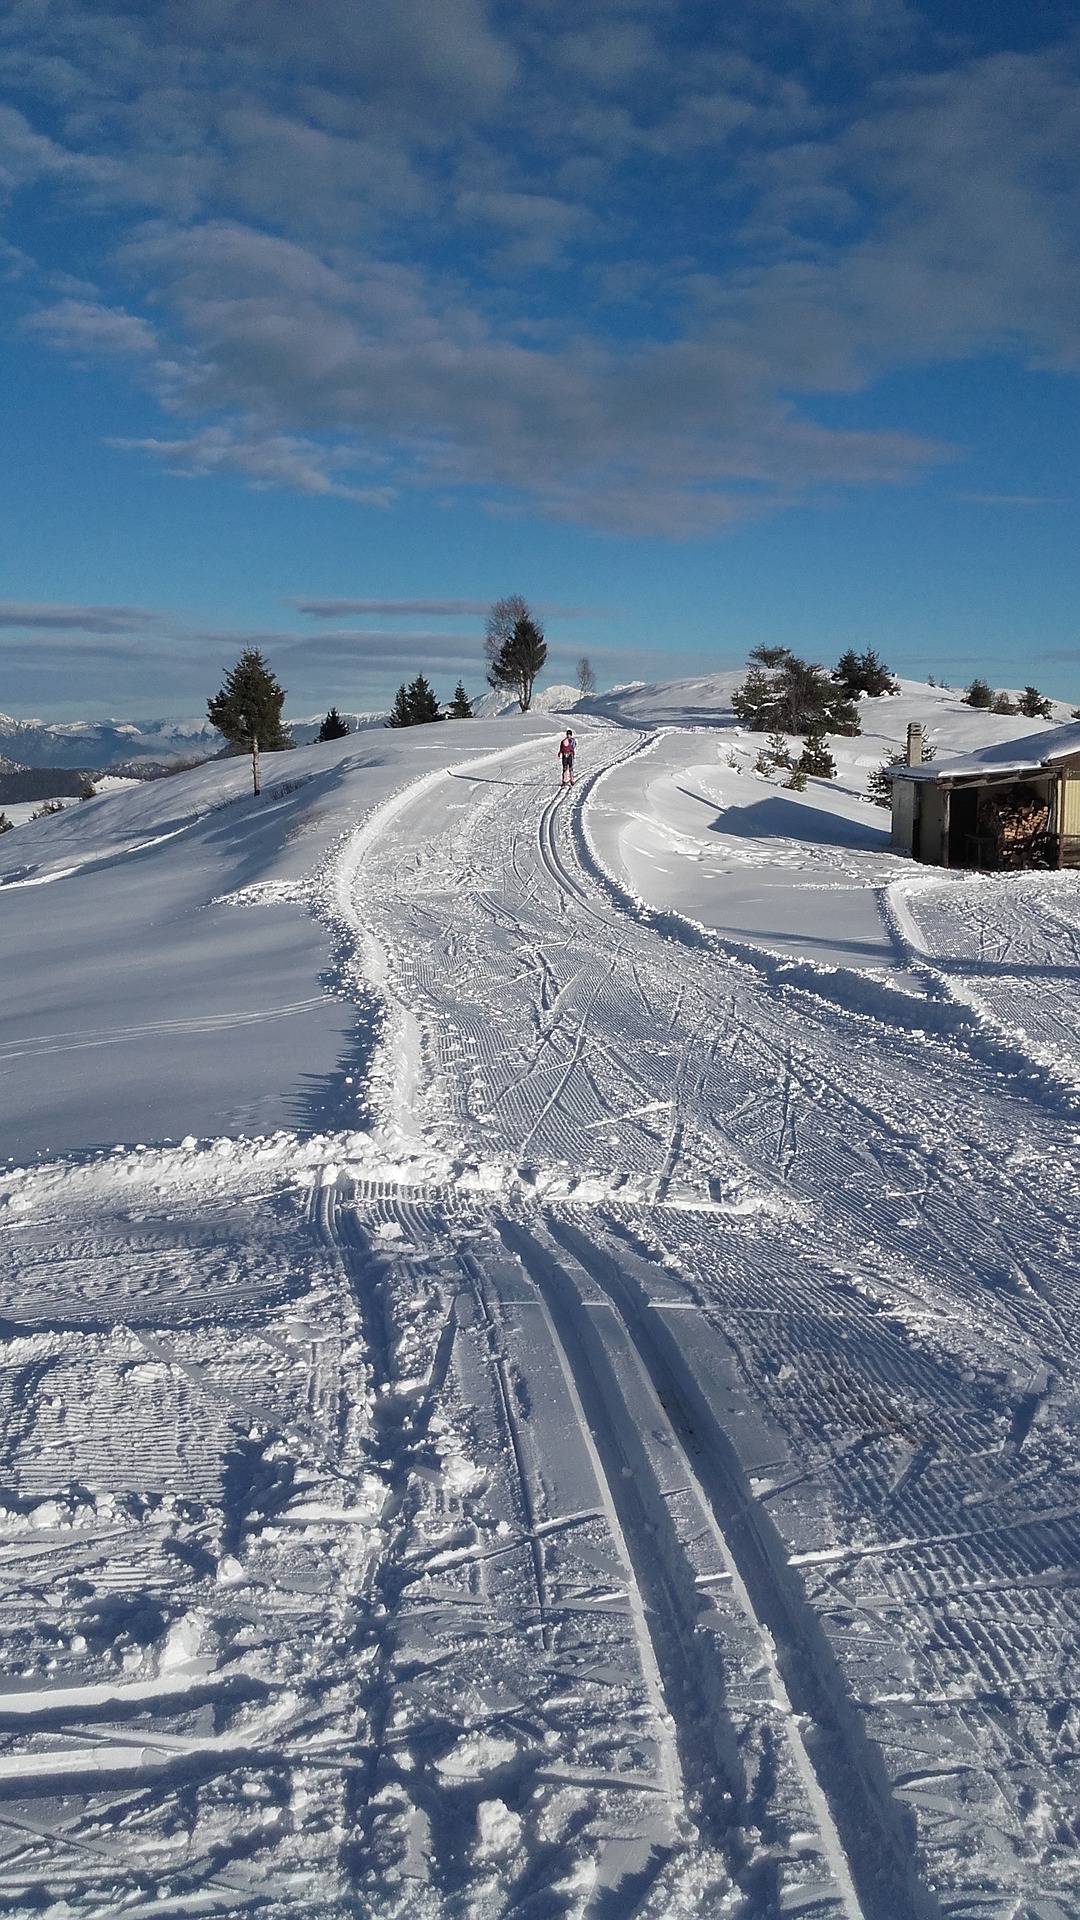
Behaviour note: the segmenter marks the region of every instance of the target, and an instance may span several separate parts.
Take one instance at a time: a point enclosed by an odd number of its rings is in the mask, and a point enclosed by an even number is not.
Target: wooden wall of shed
[[[943,864],[947,813],[946,804],[946,790],[937,781],[928,781],[921,784],[921,813],[919,858],[923,863],[939,865]]]
[[[916,816],[917,786],[914,781],[897,779],[892,783],[892,812],[891,847],[912,853],[914,844],[914,825]]]
[[[1056,829],[1067,837],[1080,837],[1080,769],[1071,768],[1062,774],[1060,794],[1060,818]]]

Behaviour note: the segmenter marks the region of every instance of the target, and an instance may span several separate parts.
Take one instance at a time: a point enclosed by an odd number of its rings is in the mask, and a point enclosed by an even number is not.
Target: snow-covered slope
[[[698,722],[707,700],[684,689],[650,690],[661,729],[579,713],[578,785],[557,787],[555,712],[359,736],[266,759],[260,800],[240,759],[110,794],[0,838],[0,1141],[13,1162],[0,1176],[0,1566],[4,1912],[29,1917],[263,1913],[270,1920],[507,1920],[552,1913],[588,1920],[887,1920],[1080,1914],[1074,1816],[1080,1773],[1072,1676],[1080,1585],[1080,1357],[1076,1349],[1080,1060],[1080,880],[1072,874],[970,876],[918,870],[883,847],[884,816],[859,796],[859,767],[793,795],[752,771],[758,741]],[[913,718],[989,738],[1000,723],[919,689],[873,707],[878,731],[846,745],[871,758]]]

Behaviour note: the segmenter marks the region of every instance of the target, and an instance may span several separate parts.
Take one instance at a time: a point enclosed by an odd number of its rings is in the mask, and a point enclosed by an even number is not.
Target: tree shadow
[[[728,807],[714,817],[710,830],[716,833],[757,840],[786,839],[874,852],[887,851],[890,831],[873,823],[848,819],[806,801],[775,794],[768,798],[743,806]],[[701,799],[700,795],[688,794],[690,798]]]

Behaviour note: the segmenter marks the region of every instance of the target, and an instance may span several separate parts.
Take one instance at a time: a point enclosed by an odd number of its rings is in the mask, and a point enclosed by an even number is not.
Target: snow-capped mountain
[[[220,746],[220,736],[205,718],[166,719],[138,722],[118,720],[48,722],[37,719],[22,720],[0,713],[0,755],[21,767],[106,768],[139,760],[155,766],[199,754],[211,755]]]

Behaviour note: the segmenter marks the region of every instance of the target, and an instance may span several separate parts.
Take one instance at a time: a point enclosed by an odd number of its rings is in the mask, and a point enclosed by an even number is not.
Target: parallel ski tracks
[[[725,966],[722,955],[672,948],[655,929],[634,929],[577,867],[567,826],[585,791],[546,798],[531,770],[521,785],[522,808],[536,807],[531,874],[525,831],[488,804],[477,818],[473,871],[507,872],[514,891],[486,921],[480,896],[460,901],[458,946],[433,979],[410,950],[427,939],[406,895],[394,899],[394,941],[406,979],[424,980],[422,1017],[470,1036],[461,1061],[470,1085],[447,1112],[499,1118],[483,1145],[513,1165],[525,1139],[538,1167],[612,1166],[610,1193],[626,1170],[651,1176],[652,1206],[610,1209],[638,1245],[670,1248],[744,1344],[747,1372],[797,1443],[809,1510],[782,1496],[799,1472],[753,1501],[728,1470],[723,1422],[699,1459],[704,1419],[648,1311],[611,1280],[605,1310],[699,1481],[699,1491],[732,1550],[759,1623],[776,1638],[793,1711],[806,1714],[813,1760],[865,1920],[935,1911],[918,1885],[907,1823],[870,1751],[871,1803],[854,1814],[864,1759],[862,1713],[850,1697],[868,1685],[868,1718],[894,1765],[905,1713],[875,1710],[873,1670],[916,1673],[910,1711],[928,1741],[965,1743],[965,1725],[923,1712],[924,1699],[962,1697],[979,1684],[1013,1699],[1039,1639],[1010,1625],[1004,1601],[991,1616],[990,1586],[1040,1580],[1048,1558],[1068,1570],[1075,1559],[1075,1526],[1043,1496],[1035,1515],[1016,1506],[1017,1478],[996,1467],[1015,1392],[1005,1376],[1068,1353],[1074,1287],[1063,1251],[1076,1225],[1068,1186],[1051,1158],[1037,1193],[1024,1170],[1060,1124],[959,1033],[867,997],[867,1008]],[[597,1444],[641,1590],[650,1596],[646,1614],[675,1714],[688,1791],[710,1805],[693,1705],[700,1655],[681,1630],[691,1612],[654,1569],[664,1506],[630,1510],[620,1462],[600,1438],[605,1421],[632,1427],[602,1349],[586,1337],[590,1287],[605,1289],[603,1258],[562,1244],[560,1223],[524,1206],[509,1227],[534,1239],[542,1253],[521,1248],[557,1330]],[[774,1492],[780,1531],[826,1551],[794,1572],[744,1565],[743,1523],[750,1539]],[[974,1883],[920,1807],[921,1832],[950,1910]],[[680,1180],[734,1201],[730,1221],[664,1211]],[[962,1531],[962,1498],[980,1499],[1011,1503],[998,1524]],[[989,1382],[965,1386],[965,1315],[977,1329]],[[861,1548],[882,1558],[882,1623],[874,1625],[878,1572],[858,1573]],[[951,1308],[955,1350],[935,1341],[939,1291]],[[989,1743],[1015,1769],[1029,1732]],[[737,1246],[742,1191],[762,1215]],[[888,1894],[874,1878],[879,1854],[897,1877]],[[827,1615],[848,1686],[817,1622]],[[1045,1483],[1048,1459],[1036,1433],[1031,1445]],[[715,1831],[726,1819],[721,1787],[713,1795]],[[830,1586],[829,1552],[847,1569]]]
[[[686,1367],[677,1342],[631,1278],[572,1221],[548,1214],[542,1222],[501,1222],[502,1236],[517,1252],[543,1294],[578,1383],[657,1625],[654,1634],[688,1774],[709,1801],[699,1770],[710,1743],[703,1741],[699,1713],[730,1715],[724,1699],[734,1677],[723,1673],[723,1637],[702,1629],[702,1595],[727,1591],[755,1646],[772,1708],[818,1833],[821,1856],[834,1878],[833,1908],[847,1920],[927,1920],[938,1908],[917,1877],[909,1820],[893,1800],[884,1769],[850,1701],[826,1638],[788,1565],[785,1547],[747,1486],[731,1441]],[[731,1771],[717,1780],[744,1818],[750,1791],[737,1755],[721,1752]],[[714,1549],[726,1580],[710,1576],[703,1539]],[[770,1890],[782,1911],[795,1896],[781,1882]],[[648,1397],[635,1406],[626,1397],[627,1384]]]

